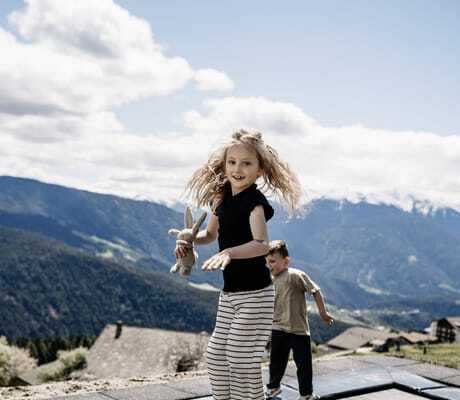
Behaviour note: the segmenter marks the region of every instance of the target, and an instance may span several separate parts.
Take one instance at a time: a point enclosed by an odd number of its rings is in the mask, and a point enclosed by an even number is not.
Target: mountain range
[[[411,213],[392,206],[379,204],[340,202],[324,199],[314,201],[301,217],[289,218],[279,205],[275,203],[275,216],[268,224],[271,239],[285,239],[288,243],[292,258],[292,265],[305,270],[322,288],[326,300],[339,308],[373,310],[377,322],[391,324],[393,317],[399,327],[423,329],[434,317],[460,313],[460,213],[451,209],[433,210],[423,214],[415,207]],[[22,232],[16,234],[36,233],[35,240],[52,240],[48,248],[66,245],[67,251],[77,251],[92,260],[126,269],[133,273],[155,274],[185,287],[187,281],[177,276],[165,276],[174,260],[173,256],[174,238],[167,236],[169,227],[183,227],[183,216],[178,205],[174,209],[153,202],[132,200],[48,184],[29,179],[1,176],[0,181],[0,226]],[[221,273],[203,272],[196,266],[189,280],[194,283],[206,283],[219,288],[222,284]],[[216,243],[198,248],[201,262],[216,252]],[[5,265],[3,250],[0,254],[0,268]],[[17,256],[28,254],[23,249],[17,248]],[[405,314],[401,310],[412,311]]]
[[[124,324],[134,326],[157,327],[182,331],[211,331],[214,323],[217,301],[217,292],[196,289],[161,272],[149,271],[104,259],[37,234],[15,229],[0,227],[0,334],[12,339],[24,338],[42,338],[78,336],[91,336],[99,333],[107,324],[122,320]]]

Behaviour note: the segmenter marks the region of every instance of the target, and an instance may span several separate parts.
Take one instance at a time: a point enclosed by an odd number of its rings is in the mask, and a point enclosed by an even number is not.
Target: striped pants
[[[219,300],[215,329],[210,339],[207,350],[207,363],[213,398],[217,400],[264,400],[264,390],[261,369],[261,361],[266,344],[270,336],[273,318],[274,298],[274,290],[272,284],[266,288],[260,290],[241,292],[221,292]]]

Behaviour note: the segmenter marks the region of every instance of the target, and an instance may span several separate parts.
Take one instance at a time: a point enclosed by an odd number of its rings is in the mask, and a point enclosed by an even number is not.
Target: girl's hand
[[[202,269],[206,271],[210,271],[220,269],[224,270],[223,269],[230,263],[231,259],[231,254],[229,250],[230,249],[226,249],[218,253],[204,262]]]
[[[323,321],[329,326],[331,326],[334,322],[334,320],[332,316],[326,311],[325,313],[320,313],[320,316]]]
[[[176,259],[182,258],[186,256],[188,250],[187,246],[187,242],[186,242],[183,240],[177,240],[176,243],[175,251],[174,252]]]

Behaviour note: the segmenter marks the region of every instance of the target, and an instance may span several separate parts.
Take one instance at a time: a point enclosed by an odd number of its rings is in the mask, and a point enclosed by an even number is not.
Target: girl
[[[268,239],[266,223],[275,212],[263,194],[257,189],[256,182],[258,178],[284,201],[292,214],[298,206],[301,191],[298,179],[286,164],[280,160],[275,150],[263,142],[261,134],[240,130],[232,135],[232,140],[213,152],[206,163],[193,174],[186,187],[197,207],[210,206],[212,213],[207,228],[198,233],[195,244],[207,244],[218,238],[220,252],[209,259],[201,266],[205,270],[223,269],[224,287],[220,294],[215,329],[209,341],[207,352],[207,362],[213,397],[217,400],[264,400],[261,366],[261,359],[271,332],[274,302],[274,292],[269,270],[264,257],[268,251]],[[177,257],[183,257],[187,249],[177,242],[175,252]]]

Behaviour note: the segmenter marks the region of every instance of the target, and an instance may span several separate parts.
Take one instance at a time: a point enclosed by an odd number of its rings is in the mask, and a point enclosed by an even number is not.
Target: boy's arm
[[[313,292],[313,296],[315,300],[320,316],[323,321],[330,326],[334,322],[333,318],[328,312],[326,308],[324,300],[320,290],[319,288]]]
[[[326,309],[325,303],[319,286],[303,271],[299,276],[302,289],[304,290],[304,292],[312,294],[314,298],[321,318],[324,322],[330,326],[333,322],[333,318]]]

